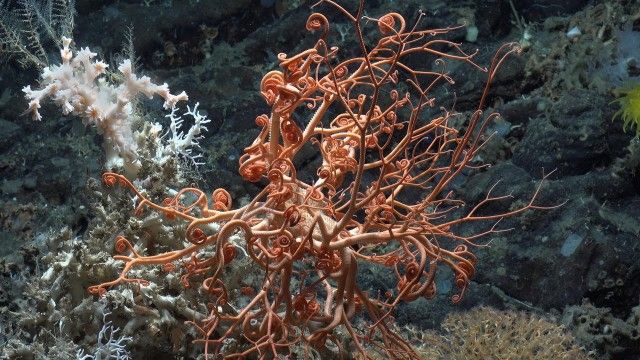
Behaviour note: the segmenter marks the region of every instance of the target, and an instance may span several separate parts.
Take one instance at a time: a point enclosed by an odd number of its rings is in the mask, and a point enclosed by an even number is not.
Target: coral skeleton
[[[188,105],[187,110],[182,116],[178,116],[176,107],[172,108],[170,114],[164,116],[170,119],[169,128],[162,137],[166,145],[157,147],[157,152],[155,162],[160,165],[164,164],[168,159],[178,156],[188,160],[195,166],[203,165],[204,163],[199,160],[204,156],[200,153],[194,152],[194,149],[200,149],[199,141],[204,137],[202,133],[207,130],[205,125],[211,121],[197,110],[200,103],[196,103],[192,110]],[[190,116],[193,120],[193,124],[186,133],[181,131],[184,120],[183,116]],[[161,125],[155,123],[154,128],[161,131]]]
[[[106,310],[103,313],[103,325],[101,329],[98,333],[96,346],[93,350],[93,354],[85,354],[84,349],[79,349],[76,353],[76,360],[105,360],[109,359],[120,360],[127,360],[131,359],[130,353],[127,349],[127,343],[131,342],[132,338],[123,335],[117,336],[121,329],[114,327],[111,321],[107,321],[107,317],[112,313]]]

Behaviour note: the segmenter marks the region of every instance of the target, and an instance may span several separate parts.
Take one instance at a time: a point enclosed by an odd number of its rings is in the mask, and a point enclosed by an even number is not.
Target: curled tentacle
[[[133,246],[125,237],[120,235],[116,238],[115,243],[115,248],[116,252],[121,253],[123,253],[128,250],[133,252]]]
[[[296,145],[300,143],[302,139],[302,131],[295,122],[290,119],[286,119],[280,123],[281,128],[281,132],[288,143]]]
[[[327,36],[329,31],[329,22],[327,18],[323,15],[319,13],[312,13],[308,18],[306,24],[306,30],[313,32],[320,30],[322,31],[320,38],[324,40]]]
[[[381,33],[386,35],[394,33],[397,34],[401,34],[405,31],[406,23],[402,15],[397,13],[393,12],[382,16],[378,20],[378,28]],[[396,28],[396,21],[399,23],[398,28]]]
[[[236,258],[237,254],[237,251],[235,246],[231,244],[225,244],[223,248],[223,255],[224,263],[225,265],[229,263]]]
[[[298,210],[296,205],[292,205],[285,210],[283,215],[288,223],[289,226],[292,227],[297,225],[301,218],[300,212]]]
[[[225,189],[219,188],[214,190],[212,194],[213,208],[219,211],[227,211],[231,206],[232,199],[229,193]]]
[[[208,238],[204,231],[200,228],[199,227],[195,227],[191,229],[187,228],[187,240],[193,244],[197,245],[200,244],[204,243],[207,239]]]
[[[117,183],[120,176],[121,175],[113,173],[107,172],[102,175],[102,180],[105,185],[110,187],[115,185]]]
[[[260,91],[263,97],[268,105],[274,105],[280,91],[279,86],[285,85],[284,78],[282,72],[273,70],[263,76],[260,86]],[[258,121],[258,118],[255,120]]]

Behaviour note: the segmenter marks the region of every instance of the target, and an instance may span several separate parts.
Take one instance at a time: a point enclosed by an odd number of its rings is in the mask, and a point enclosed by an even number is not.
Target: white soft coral
[[[31,89],[30,85],[22,88],[29,103],[28,111],[34,120],[41,120],[40,107],[45,99],[50,98],[59,106],[64,114],[73,114],[79,116],[85,124],[95,126],[104,138],[104,147],[107,154],[107,167],[119,165],[129,168],[137,166],[137,147],[132,135],[132,100],[141,93],[151,98],[155,95],[164,98],[164,109],[173,109],[177,102],[189,99],[184,91],[177,95],[170,94],[168,84],[156,85],[147,76],[137,77],[133,72],[130,60],[122,61],[118,67],[124,81],[116,86],[107,82],[103,75],[108,65],[101,61],[92,61],[96,54],[84,47],[74,56],[70,49],[71,39],[63,37],[63,48],[61,52],[62,64],[44,68],[42,74],[41,89]]]

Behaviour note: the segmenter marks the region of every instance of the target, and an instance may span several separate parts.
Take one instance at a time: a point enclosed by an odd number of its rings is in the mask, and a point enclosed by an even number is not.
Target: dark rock
[[[614,156],[621,154],[620,143],[616,144],[609,141],[611,131],[611,123],[607,121],[594,121],[594,119],[608,118],[604,110],[607,104],[604,98],[588,91],[576,91],[569,93],[553,106],[552,110],[532,119],[528,122],[524,137],[521,142],[514,150],[513,163],[527,170],[531,175],[540,176],[542,168],[548,172],[555,169],[563,176],[585,174],[591,170],[603,166],[613,160]]]
[[[3,151],[9,148],[15,144],[19,141],[19,136],[22,132],[22,128],[18,125],[12,122],[0,118],[0,151]]]
[[[484,37],[493,37],[502,36],[508,33],[512,26],[510,22],[505,20],[512,16],[512,12],[507,1],[501,0],[476,0],[475,4],[476,6],[475,16],[476,20],[476,25],[479,31],[479,36]]]

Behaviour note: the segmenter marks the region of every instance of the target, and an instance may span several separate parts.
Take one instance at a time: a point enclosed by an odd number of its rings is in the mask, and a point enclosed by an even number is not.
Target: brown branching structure
[[[262,131],[240,159],[239,171],[246,181],[267,183],[263,190],[245,206],[232,210],[230,194],[219,188],[209,197],[198,188],[186,188],[160,203],[151,201],[123,176],[108,172],[102,177],[107,186],[120,185],[136,194],[136,215],[148,210],[162,214],[168,221],[186,223],[186,242],[177,239],[174,249],[154,255],[145,255],[123,236],[117,237],[115,258],[125,263],[118,279],[90,287],[89,292],[102,295],[109,288],[124,283],[146,284],[148,280],[129,277],[130,270],[143,266],[160,266],[169,271],[181,271],[183,286],[198,284],[207,295],[209,313],[205,319],[194,321],[208,357],[274,359],[300,350],[304,354],[329,348],[342,357],[353,351],[368,359],[367,349],[374,347],[391,358],[413,359],[418,357],[410,345],[391,329],[392,314],[399,303],[434,297],[437,291],[434,279],[439,266],[453,269],[456,292],[451,301],[459,303],[476,270],[476,258],[471,250],[479,246],[478,239],[502,231],[497,222],[528,210],[546,208],[536,203],[539,185],[522,207],[487,215],[486,206],[511,197],[491,194],[491,188],[483,200],[469,207],[450,191],[451,182],[465,170],[482,167],[474,160],[487,138],[486,127],[498,114],[482,114],[491,83],[507,56],[519,50],[515,44],[505,44],[496,53],[488,69],[474,63],[474,53],[465,52],[460,44],[442,38],[455,28],[419,30],[419,22],[409,28],[401,15],[392,12],[377,19],[363,17],[363,3],[353,14],[332,0],[319,1],[334,7],[352,23],[361,55],[339,61],[338,49],[325,43],[330,27],[326,17],[316,12],[308,18],[307,29],[321,34],[314,46],[293,56],[279,54],[280,70],[268,72],[261,82],[261,93],[272,109],[270,115],[260,115],[255,121]],[[454,83],[444,65],[455,61],[488,75],[477,107],[461,130],[449,125],[454,114],[439,107],[433,91],[443,83]],[[357,283],[358,268],[364,265],[385,268],[395,277],[394,286],[382,294],[370,294]],[[298,178],[294,160],[305,144],[315,147],[322,157],[315,182],[307,183]],[[246,284],[237,292],[225,277],[225,270],[239,261],[241,252],[262,275],[258,282]],[[376,22],[380,38],[373,47],[365,42],[362,26]],[[486,223],[483,231],[462,235],[454,229],[465,223]],[[234,350],[221,353],[223,346],[233,339],[239,344]],[[301,127],[296,118],[309,113]],[[240,233],[244,242],[229,240]]]
[[[13,59],[23,67],[29,67],[44,68],[50,64],[46,49],[53,44],[57,48],[62,48],[62,37],[71,38],[74,27],[75,7],[75,0],[0,0],[0,59],[4,60]]]

